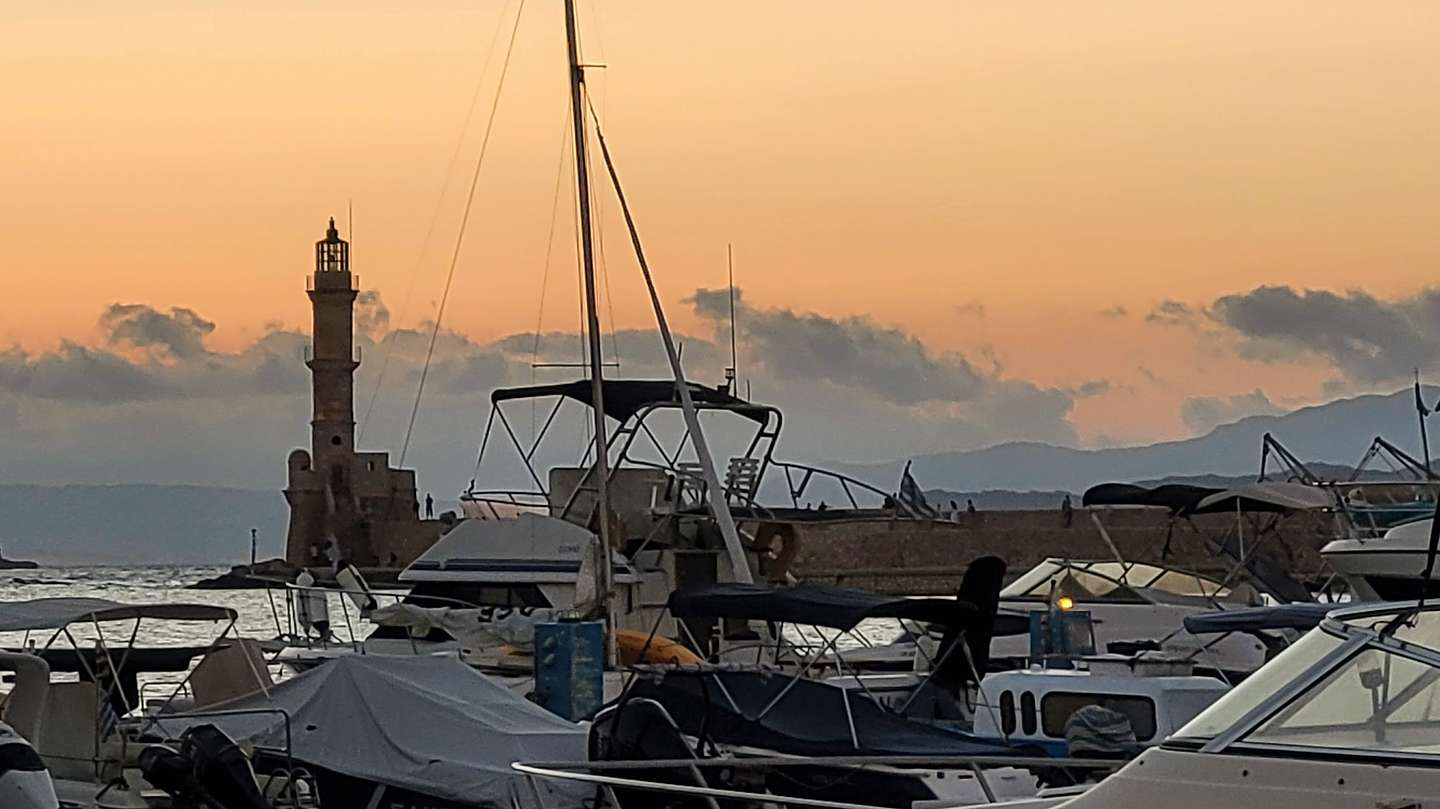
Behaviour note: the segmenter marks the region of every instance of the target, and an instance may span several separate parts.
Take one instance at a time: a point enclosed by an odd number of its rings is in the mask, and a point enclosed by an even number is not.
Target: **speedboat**
[[[255,769],[264,776],[299,768],[313,775],[322,807],[413,807],[417,809],[540,809],[581,806],[594,793],[565,785],[523,790],[508,766],[516,759],[574,760],[586,758],[586,728],[556,716],[452,656],[347,655],[288,679],[266,690],[213,705],[203,711],[157,714],[146,718],[140,732],[174,738],[201,723],[212,723],[231,737],[255,748]]]
[[[182,738],[138,740],[130,729],[149,710],[182,703],[196,710],[238,694],[264,688],[270,679],[257,647],[231,635],[237,616],[232,609],[203,605],[167,604],[130,605],[94,598],[53,598],[0,604],[0,633],[50,633],[46,642],[0,652],[0,670],[13,674],[13,685],[5,695],[0,716],[19,739],[0,738],[5,761],[36,774],[39,764],[59,805],[84,809],[147,809],[183,805],[203,805],[229,809],[262,809],[300,805],[297,796],[313,797],[313,790],[288,781],[288,796],[266,795],[243,753],[224,735],[203,727]],[[152,646],[135,643],[146,621],[223,623],[226,628],[207,646]],[[22,780],[17,773],[0,774],[0,805],[24,807],[13,788],[31,796],[44,793],[38,774]],[[169,698],[146,704],[145,689],[168,681],[174,687]]]
[[[668,606],[691,643],[714,661],[697,665],[641,667],[620,699],[596,718],[594,747],[611,760],[681,760],[690,755],[739,761],[798,756],[804,761],[761,773],[753,784],[776,794],[799,795],[893,807],[979,803],[995,797],[1037,795],[1043,782],[1027,766],[1053,777],[1073,750],[1076,717],[1102,713],[1127,742],[1105,752],[1123,757],[1156,743],[1214,702],[1230,686],[1217,679],[1192,675],[1189,662],[1113,655],[1060,659],[1048,645],[1033,668],[985,675],[992,637],[1051,622],[1051,626],[1089,623],[1085,613],[1042,610],[1040,618],[998,613],[996,606],[1004,565],[992,556],[972,564],[956,598],[890,597],[820,585],[774,588],[729,584],[685,589],[672,594]],[[859,623],[898,618],[939,627],[944,635],[938,647],[918,649],[916,672],[865,673],[848,666],[838,642]],[[945,764],[953,757],[984,757],[991,768],[982,779],[969,763]],[[704,777],[707,785],[734,784],[722,770]],[[737,638],[739,629],[764,622],[770,631]],[[855,758],[899,757],[894,766]],[[670,776],[669,766],[657,766],[651,777]],[[736,640],[745,656],[725,653]],[[693,781],[691,770],[682,767],[679,778]],[[693,629],[709,625],[710,634],[696,636]],[[795,643],[796,639],[820,638],[819,644]],[[1035,765],[1034,757],[1057,763]]]
[[[1150,749],[1083,795],[1060,805],[1068,809],[1215,809],[1222,807],[1263,806],[1273,809],[1328,809],[1332,807],[1422,807],[1440,792],[1440,605],[1392,604],[1351,606],[1331,613],[1320,625],[1157,747]]]
[[[1184,631],[1184,618],[1223,606],[1234,608],[1253,604],[1258,599],[1253,588],[1239,588],[1196,574],[1169,567],[1128,561],[1074,560],[1049,557],[1001,590],[1001,609],[1023,614],[1048,604],[1059,603],[1066,609],[1088,611],[1093,623],[1094,652],[1129,654],[1148,650],[1193,660],[1198,669],[1220,673],[1231,679],[1242,678],[1260,667],[1266,661],[1266,645],[1253,635],[1227,635],[1205,639]],[[996,658],[1021,658],[1028,654],[1028,639],[1021,637],[997,638],[991,653]]]
[[[1377,538],[1358,536],[1336,539],[1326,544],[1321,550],[1322,557],[1346,582],[1357,599],[1368,601],[1403,600],[1440,595],[1440,570],[1433,572],[1429,581],[1423,580],[1433,520],[1428,517],[1401,523],[1386,530]]]

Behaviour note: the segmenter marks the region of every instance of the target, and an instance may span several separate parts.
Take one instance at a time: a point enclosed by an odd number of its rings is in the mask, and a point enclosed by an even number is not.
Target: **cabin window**
[[[1064,738],[1066,722],[1074,712],[1087,705],[1098,705],[1125,715],[1129,721],[1138,741],[1149,741],[1155,737],[1157,726],[1155,703],[1149,697],[1073,692],[1052,692],[1044,695],[1041,701],[1041,719],[1045,735],[1054,738]]]
[[[1037,721],[1036,702],[1033,692],[1023,692],[1021,698],[1021,717],[1022,729],[1025,735],[1034,735],[1037,728]]]
[[[1015,703],[1013,692],[1006,690],[1000,695],[1000,714],[1002,734],[1007,737],[1013,734],[1016,728]]]

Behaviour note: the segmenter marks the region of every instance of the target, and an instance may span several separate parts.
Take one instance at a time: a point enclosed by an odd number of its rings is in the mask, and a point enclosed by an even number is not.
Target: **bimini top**
[[[190,621],[229,621],[237,618],[237,613],[231,608],[196,604],[149,604],[129,605],[105,599],[87,598],[44,598],[25,601],[0,603],[0,631],[21,631],[59,629],[79,621],[100,622],[149,618],[159,620]]]
[[[763,672],[681,668],[635,678],[618,707],[623,712],[645,700],[656,700],[685,734],[721,744],[765,749],[784,755],[817,756],[869,755],[882,756],[1011,756],[1021,754],[1016,748],[983,741],[963,733],[906,718],[881,706],[862,691],[810,679],[773,676]]]
[[[645,408],[653,406],[676,406],[680,404],[674,380],[603,380],[604,411],[607,416],[623,423]],[[592,383],[588,380],[577,380],[572,382],[497,389],[491,393],[492,405],[511,400],[559,396],[592,406]],[[768,421],[772,408],[747,402],[723,390],[688,382],[690,396],[697,406],[731,410],[762,424]]]
[[[1149,488],[1131,484],[1107,483],[1092,487],[1083,494],[1082,504],[1086,506],[1138,506],[1163,507],[1181,515],[1239,511],[1283,513],[1324,509],[1334,507],[1334,496],[1326,489],[1299,483],[1277,482],[1257,482],[1226,489],[1176,484],[1170,484]]]
[[[1122,483],[1104,483],[1092,487],[1084,492],[1081,503],[1085,506],[1132,506],[1163,507],[1175,512],[1181,511],[1206,497],[1218,493],[1222,489],[1181,484],[1169,484],[1153,487]]]
[[[725,583],[676,590],[669,598],[668,607],[674,617],[711,617],[774,621],[849,630],[866,618],[900,618],[949,625],[955,625],[974,622],[982,616],[979,609],[971,603],[949,598],[909,598],[878,595],[862,591],[817,584],[803,584],[779,588],[733,583]]]

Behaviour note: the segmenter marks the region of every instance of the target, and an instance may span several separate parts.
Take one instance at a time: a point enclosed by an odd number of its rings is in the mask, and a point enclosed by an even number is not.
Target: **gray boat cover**
[[[515,799],[528,809],[536,809],[536,793],[523,784],[509,766],[516,761],[577,762],[587,760],[587,729],[554,715],[450,656],[351,655],[337,659],[278,684],[269,691],[207,707],[207,711],[284,710],[290,718],[291,751],[296,760],[349,775],[467,804],[510,806]],[[175,738],[190,725],[214,723],[236,740],[284,750],[287,729],[281,713],[259,715],[186,717],[181,714],[147,722],[145,732]],[[539,782],[545,807],[570,806],[591,795],[592,789],[564,782]]]

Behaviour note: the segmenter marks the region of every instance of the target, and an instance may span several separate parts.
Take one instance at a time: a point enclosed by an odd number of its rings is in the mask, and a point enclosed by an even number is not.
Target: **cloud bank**
[[[98,315],[101,338],[94,346],[71,340],[48,352],[0,351],[0,449],[8,459],[2,482],[180,482],[271,488],[283,485],[285,453],[308,442],[309,374],[303,363],[309,336],[275,326],[238,352],[219,351],[208,344],[218,324],[192,309],[116,302]],[[1102,394],[1109,386],[1102,379],[1064,390],[1007,377],[994,361],[979,366],[963,354],[934,350],[905,330],[868,320],[754,305],[737,290],[737,332],[742,390],[787,412],[779,453],[804,460],[885,461],[915,453],[975,448],[1013,439],[1075,444],[1069,415],[1077,398]],[[459,491],[471,475],[493,388],[573,378],[579,371],[536,369],[535,364],[576,362],[583,357],[579,335],[565,332],[519,333],[481,344],[457,330],[440,330],[406,463],[420,469],[423,486],[442,492]],[[434,324],[397,329],[379,293],[370,289],[356,299],[356,341],[364,357],[355,386],[361,446],[399,452]],[[730,360],[728,291],[700,289],[684,301],[704,327],[699,334],[678,334],[687,375],[699,383],[718,384]],[[620,364],[615,376],[662,378],[670,376],[656,331],[632,328],[605,335],[606,360]]]

